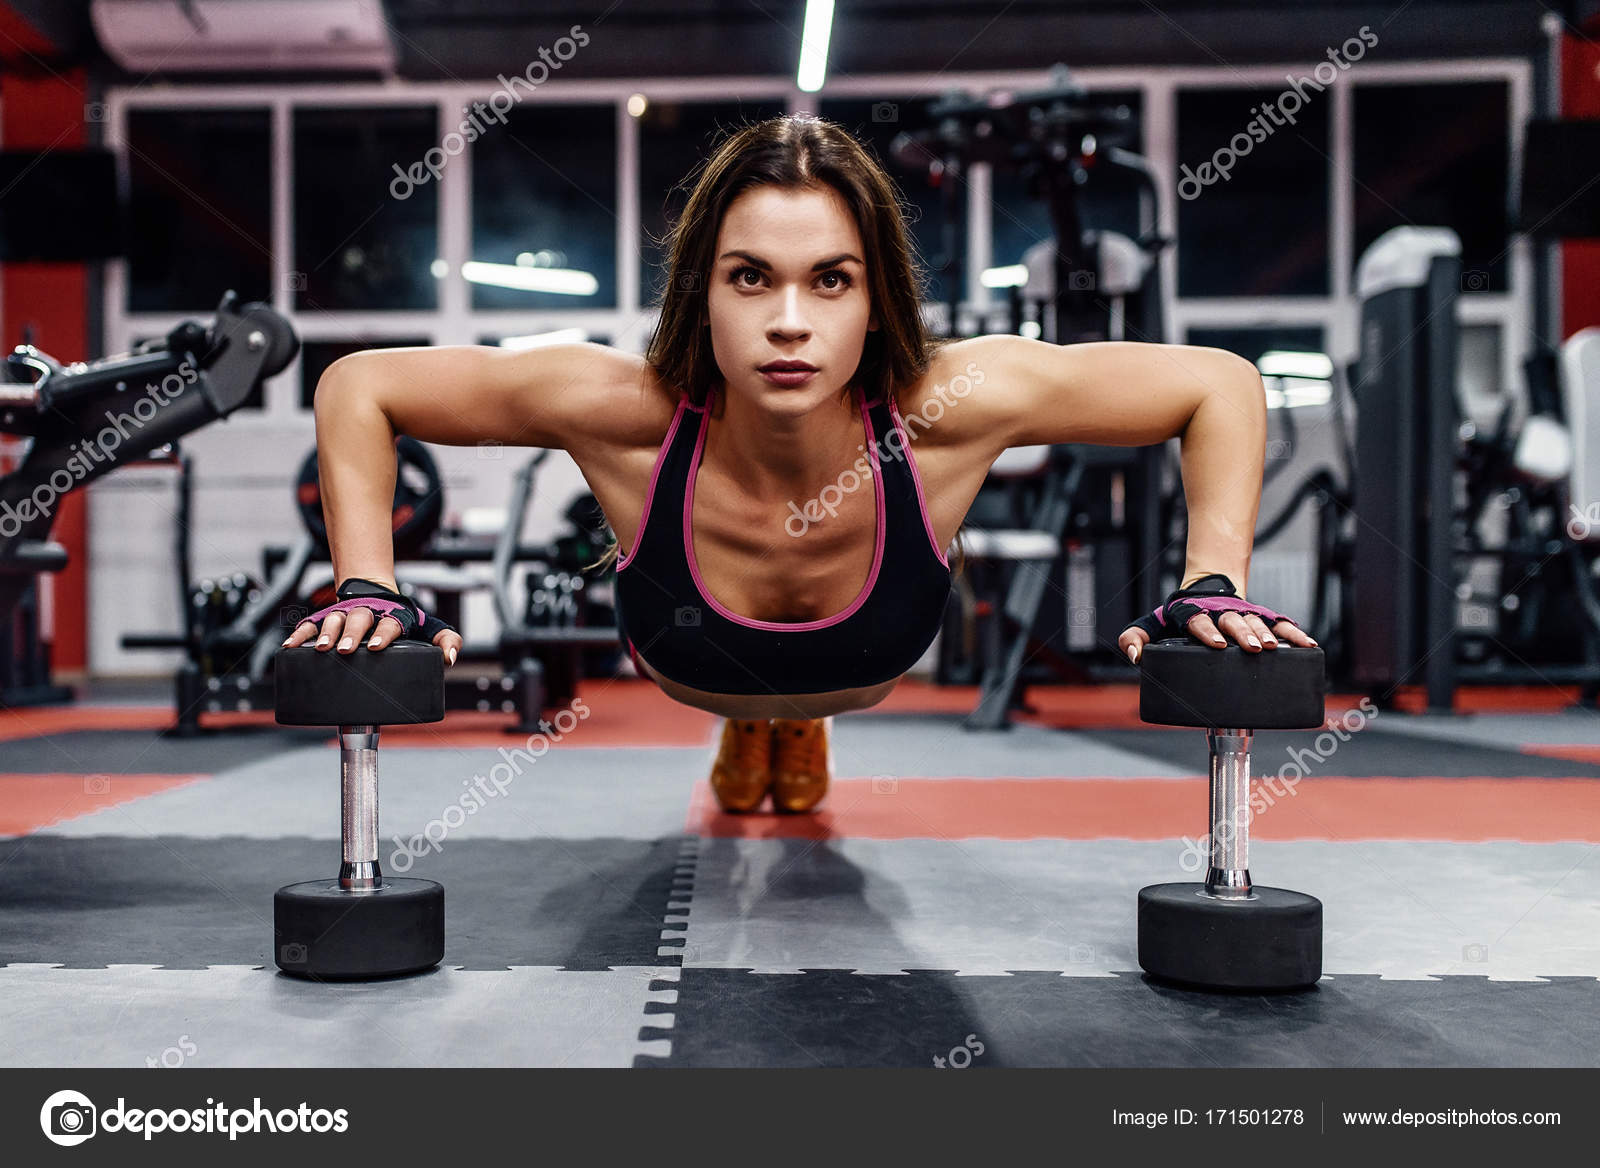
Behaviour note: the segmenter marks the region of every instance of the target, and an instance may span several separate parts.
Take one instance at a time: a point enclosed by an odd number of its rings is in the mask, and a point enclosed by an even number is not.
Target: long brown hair
[[[716,242],[725,213],[734,200],[751,188],[767,185],[790,191],[830,186],[846,203],[864,243],[868,293],[879,327],[866,333],[861,361],[841,400],[859,383],[867,401],[896,393],[925,375],[935,351],[946,342],[929,336],[919,309],[929,281],[907,233],[904,197],[872,152],[842,126],[810,114],[786,114],[731,130],[684,183],[692,183],[685,206],[665,238],[666,273],[658,320],[644,357],[663,384],[676,387],[695,407],[705,405],[710,388],[723,380],[714,356],[709,329],[708,286],[715,263]],[[619,554],[615,540],[598,565],[604,565]]]

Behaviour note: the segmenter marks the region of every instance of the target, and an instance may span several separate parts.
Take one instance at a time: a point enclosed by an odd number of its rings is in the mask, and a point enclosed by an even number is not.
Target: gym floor
[[[1257,882],[1313,893],[1326,904],[1324,978],[1313,990],[1279,995],[1208,995],[1151,983],[1135,961],[1135,893],[1142,884],[1191,879],[1206,814],[1205,732],[1140,724],[1134,686],[1035,690],[1013,730],[973,735],[959,727],[975,691],[905,682],[878,708],[834,719],[835,785],[818,815],[718,813],[705,782],[720,722],[632,678],[586,682],[556,744],[493,772],[526,738],[503,732],[505,717],[455,713],[439,724],[383,729],[380,762],[382,864],[397,875],[395,839],[418,837],[406,874],[441,880],[448,896],[446,960],[432,973],[377,983],[314,984],[278,973],[272,959],[272,892],[283,883],[335,875],[338,861],[338,751],[330,732],[275,726],[269,713],[210,720],[216,731],[181,741],[157,733],[172,719],[165,692],[92,692],[79,706],[0,711],[0,1066],[933,1066],[1581,1066],[1600,1064],[1600,712],[1565,712],[1558,691],[1463,691],[1473,714],[1452,718],[1357,710],[1354,696],[1329,696],[1329,724],[1348,733],[1258,733],[1253,772],[1266,780],[1297,756],[1307,772],[1256,813],[1251,868]],[[497,776],[504,793],[462,803],[468,784]]]

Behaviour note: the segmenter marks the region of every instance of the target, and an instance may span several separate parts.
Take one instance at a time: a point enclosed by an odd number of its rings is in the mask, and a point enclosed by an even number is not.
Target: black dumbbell
[[[275,663],[276,722],[291,725],[335,725],[339,727],[342,807],[342,861],[337,878],[291,884],[276,891],[274,902],[276,963],[287,973],[322,979],[376,978],[426,970],[441,961],[444,948],[444,889],[434,881],[382,876],[378,861],[377,754],[379,725],[438,722],[444,716],[444,667],[442,650],[434,646],[400,640],[375,653],[362,647],[347,656],[305,645],[278,650]]]
[[[1140,717],[1149,723],[1206,728],[1210,757],[1210,863],[1204,883],[1170,883],[1144,887],[1138,894],[1138,954],[1141,967],[1156,978],[1195,987],[1224,990],[1288,989],[1312,985],[1321,978],[1322,904],[1317,898],[1298,892],[1252,884],[1248,867],[1250,816],[1250,741],[1254,730],[1313,728],[1324,723],[1324,657],[1322,649],[1285,646],[1252,654],[1232,645],[1220,650],[1175,640],[1148,644],[1141,654]]]

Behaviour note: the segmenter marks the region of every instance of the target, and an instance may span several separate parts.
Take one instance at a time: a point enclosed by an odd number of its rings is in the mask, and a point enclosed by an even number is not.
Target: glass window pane
[[[666,253],[655,241],[664,239],[687,199],[690,175],[730,130],[784,113],[786,106],[779,100],[742,102],[736,100],[712,103],[651,102],[639,120],[640,302],[645,305],[656,304],[661,294]]]
[[[472,256],[478,262],[581,273],[575,292],[535,290],[476,281],[472,285],[473,308],[616,308],[617,151],[615,105],[607,105],[520,107],[510,112],[504,125],[493,126],[473,145]],[[592,291],[585,290],[583,280],[591,280]]]
[[[515,334],[480,334],[476,342],[481,345],[499,347],[508,339],[518,339],[526,334],[519,333]],[[611,346],[613,341],[611,334],[585,331],[582,340],[589,343]],[[535,326],[528,332],[537,333],[556,331]]]
[[[438,119],[434,107],[296,110],[293,135],[294,259],[290,280],[297,310],[433,309],[439,301],[432,266],[437,257],[437,184],[420,167],[425,154],[438,145]],[[400,183],[395,167],[422,175],[425,181]]]
[[[128,239],[128,312],[214,311],[224,292],[233,288],[242,301],[270,301],[271,262],[270,181],[270,113],[265,110],[197,110],[175,111],[133,109],[128,114],[127,140],[130,186],[130,221],[137,225]]]
[[[1177,98],[1178,183],[1178,295],[1188,297],[1324,295],[1329,292],[1330,95],[1306,88],[1302,107],[1292,110],[1297,91],[1285,89],[1180,89]]]
[[[1353,264],[1370,244],[1392,227],[1406,225],[1451,227],[1462,239],[1463,290],[1501,292],[1508,288],[1508,88],[1504,82],[1405,85],[1358,85],[1354,92],[1353,137],[1355,240]]]
[[[431,345],[431,337],[408,337],[347,341],[307,341],[302,346],[300,359],[301,385],[299,398],[301,408],[308,410],[313,408],[315,390],[322,376],[333,363],[343,356],[370,349],[424,346]]]
[[[995,266],[1019,264],[1027,248],[1054,236],[1047,200],[1042,191],[1030,196],[1028,180],[1017,170],[995,168],[992,180],[992,253]],[[1079,212],[1085,228],[1116,231],[1136,240],[1140,237],[1138,186],[1126,172],[1109,168],[1089,172],[1089,180],[1080,189]],[[1138,131],[1132,140],[1120,145],[1139,153],[1143,148],[1141,119],[1142,94],[1138,91],[1090,92],[1090,102],[1128,106]]]
[[[936,270],[943,254],[942,225],[944,221],[943,190],[929,186],[924,178],[907,172],[891,160],[890,146],[897,134],[922,130],[932,125],[926,111],[938,98],[875,101],[864,99],[822,100],[818,105],[818,115],[843,126],[872,148],[910,206],[908,227],[920,262],[928,274],[927,300],[942,301],[949,295],[944,274]],[[966,191],[963,185],[957,193],[959,214],[965,216]]]

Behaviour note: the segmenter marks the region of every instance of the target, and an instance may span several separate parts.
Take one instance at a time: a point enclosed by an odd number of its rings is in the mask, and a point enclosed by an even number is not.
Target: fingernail
[[[1140,656],[1140,648],[1137,644],[1130,647],[1129,653],[1132,663],[1137,664]]]
[[[324,635],[319,638],[317,644],[319,647],[328,644],[330,639],[328,635]]]
[[[1225,645],[1225,639],[1219,635],[1214,635],[1211,639],[1211,643],[1214,645]]]
[[[353,640],[349,637],[345,637],[340,642],[338,648],[341,650],[345,650],[351,648],[353,644]]]
[[[290,643],[291,638],[283,640],[281,647],[287,647]]]
[[[1261,648],[1261,642],[1253,635],[1247,635],[1247,640],[1250,645],[1257,648]]]
[[[452,665],[455,663],[457,655],[457,650],[453,647],[446,651],[446,657],[447,663]]]
[[[378,649],[380,642],[380,638],[377,636],[372,637],[367,644],[368,649]]]
[[[1313,639],[1308,638],[1311,646],[1317,646],[1320,644]]]

